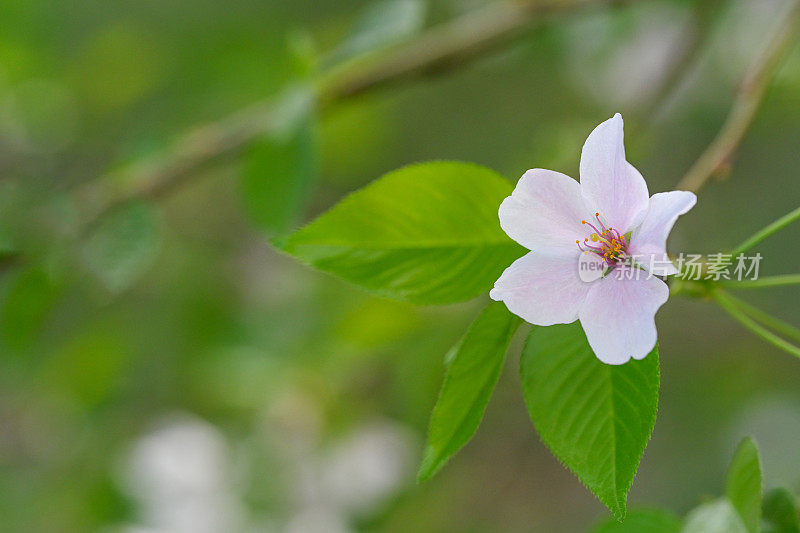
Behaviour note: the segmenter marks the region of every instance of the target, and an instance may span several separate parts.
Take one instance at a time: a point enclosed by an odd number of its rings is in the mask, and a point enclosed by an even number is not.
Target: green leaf
[[[350,37],[332,53],[329,62],[336,62],[345,60],[365,52],[377,51],[407,39],[421,30],[424,26],[426,6],[425,2],[418,0],[385,0],[370,4],[363,11],[355,24]]]
[[[655,509],[636,509],[629,512],[625,518],[624,522],[620,522],[615,519],[606,519],[594,528],[589,531],[591,533],[678,533],[681,529],[681,519],[671,512],[665,510]]]
[[[36,338],[39,331],[62,291],[62,285],[39,266],[31,266],[22,270],[15,276],[3,301],[0,316],[3,336],[10,347],[18,349],[24,347]]]
[[[468,442],[480,424],[487,404],[501,372],[509,342],[522,320],[509,312],[502,302],[490,303],[473,323],[456,349],[455,354],[449,363],[440,395],[431,417],[427,446],[417,480],[421,482],[430,478],[464,445]]]
[[[690,512],[686,519],[685,525],[681,533],[747,533],[747,529],[738,513],[731,503],[727,498],[722,498],[717,500],[704,504]]]
[[[288,135],[273,135],[263,139],[252,148],[246,159],[241,178],[241,187],[244,204],[252,220],[262,229],[270,233],[284,232],[297,222],[318,174],[317,145],[317,134],[314,122],[309,118],[296,125]]]
[[[534,328],[528,338],[521,359],[521,368],[523,392],[530,416],[543,441],[551,450],[612,512],[617,519],[625,517],[627,495],[656,419],[659,383],[659,365],[657,347],[643,360],[633,360],[620,366],[606,365],[595,357],[578,322],[570,324]]]
[[[129,368],[130,351],[123,340],[114,333],[114,328],[90,327],[59,347],[54,354],[43,363],[40,379],[50,390],[59,392],[86,407],[100,405],[124,384],[123,377]]]
[[[495,172],[477,165],[455,162],[433,162],[410,166],[391,172],[349,196],[310,224],[276,244],[285,251],[321,270],[332,273],[381,295],[422,304],[446,304],[467,300],[486,292],[506,267],[526,251],[506,236],[499,226],[497,211],[502,200],[511,193],[512,185]]]
[[[798,515],[798,502],[796,497],[792,493],[785,489],[781,488],[776,488],[767,492],[763,500],[762,509],[765,533],[800,533],[800,518]]]
[[[761,468],[758,450],[754,440],[748,437],[741,442],[735,453],[728,471],[726,485],[726,495],[740,516],[749,533],[759,533],[760,525],[762,490],[762,481]]]
[[[130,286],[151,264],[156,256],[161,238],[160,222],[153,208],[149,204],[136,202],[122,207],[106,216],[88,239],[83,251],[85,261],[90,271],[96,275],[110,292],[121,292]]]

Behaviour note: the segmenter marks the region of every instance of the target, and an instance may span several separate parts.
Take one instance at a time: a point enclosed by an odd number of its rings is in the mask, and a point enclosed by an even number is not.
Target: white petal
[[[641,224],[632,234],[629,253],[636,256],[640,263],[657,275],[675,275],[678,271],[670,261],[666,251],[666,244],[667,238],[678,217],[691,209],[696,204],[696,197],[694,193],[685,191],[674,191],[654,194],[649,201],[649,207]]]
[[[575,240],[582,241],[588,234],[587,228],[580,223],[587,218],[587,211],[582,199],[578,182],[564,174],[544,169],[533,169],[527,171],[520,179],[511,196],[504,200],[499,209],[500,225],[507,234],[518,243],[531,250],[558,249],[573,252],[579,251]]]
[[[663,281],[639,269],[639,279],[620,279],[621,268],[617,268],[599,282],[593,284],[580,311],[580,320],[590,345],[598,358],[603,362],[609,364],[623,364],[631,358],[642,359],[655,347],[657,336],[654,318],[656,312],[668,299],[669,289]]]
[[[590,288],[601,282],[589,283],[581,281],[578,271],[579,254],[576,248],[575,253],[549,254],[531,252],[520,258],[505,270],[490,292],[490,297],[495,300],[504,302],[510,311],[532,324],[543,326],[574,322],[578,317],[578,312]]]
[[[580,164],[580,177],[582,193],[588,209],[593,213],[599,212],[605,225],[610,226],[624,233],[634,228],[641,220],[647,208],[649,194],[645,180],[637,170],[625,160],[625,155],[622,116],[618,113],[598,126],[591,132],[583,147]]]

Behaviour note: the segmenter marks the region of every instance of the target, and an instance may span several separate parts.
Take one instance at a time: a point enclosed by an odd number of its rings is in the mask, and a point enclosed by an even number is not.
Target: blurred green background
[[[358,187],[401,165],[433,159],[467,160],[490,166],[514,181],[530,167],[552,168],[577,177],[580,147],[593,126],[619,111],[625,116],[628,157],[647,178],[652,193],[671,189],[716,134],[733,101],[739,79],[785,11],[786,0],[640,1],[630,5],[575,8],[528,27],[516,39],[436,76],[395,83],[330,107],[323,117],[307,119],[300,147],[271,149],[270,143],[189,175],[177,188],[120,208],[82,229],[86,206],[73,192],[114,175],[113,170],[162,152],[181,133],[297,87],[311,74],[393,40],[415,39],[416,33],[483,6],[483,0],[394,1],[377,4],[359,0],[102,1],[5,0],[0,6],[0,528],[10,532],[102,532],[583,531],[607,515],[602,505],[541,445],[524,409],[513,350],[476,438],[435,478],[420,487],[414,481],[429,416],[443,376],[443,357],[484,302],[431,309],[380,299],[282,256],[269,246],[274,209],[293,203],[269,189],[259,201],[241,176],[297,172],[297,203],[306,206],[296,222],[309,219]],[[710,303],[675,298],[659,312],[662,382],[659,418],[630,496],[632,506],[663,506],[681,514],[722,489],[724,471],[739,438],[753,433],[761,445],[767,486],[781,484],[800,491],[800,363],[747,333]],[[671,251],[707,253],[727,248],[799,204],[798,147],[800,140],[800,50],[794,50],[779,72],[726,180],[712,183],[672,234]],[[798,271],[800,228],[791,227],[760,246],[762,275]],[[800,323],[797,290],[785,289],[744,296],[793,323]]]

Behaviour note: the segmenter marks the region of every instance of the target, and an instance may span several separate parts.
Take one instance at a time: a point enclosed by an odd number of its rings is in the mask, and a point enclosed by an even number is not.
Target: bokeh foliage
[[[310,271],[270,247],[267,239],[324,211],[349,193],[395,168],[430,159],[473,160],[513,180],[531,166],[576,174],[580,144],[592,126],[619,110],[629,126],[627,151],[654,191],[669,190],[716,133],[731,103],[739,77],[781,11],[782,2],[664,0],[566,13],[525,30],[519,38],[470,63],[350,99],[318,116],[315,109],[287,110],[281,125],[246,152],[191,174],[177,188],[110,209],[99,221],[87,216],[92,199],[73,194],[92,182],[118,188],[115,171],[170,150],[180,131],[227,116],[255,102],[299,93],[317,69],[345,62],[365,46],[379,49],[483,5],[481,1],[394,2],[396,24],[387,30],[370,1],[125,2],[25,0],[0,4],[0,415],[0,522],[2,530],[33,532],[117,530],[154,519],[141,480],[130,480],[144,438],[170,427],[184,428],[189,442],[210,443],[210,458],[227,457],[216,471],[240,518],[258,530],[286,530],[322,504],[350,529],[403,531],[583,531],[604,513],[601,506],[538,442],[520,397],[516,360],[508,362],[475,439],[435,479],[418,487],[413,480],[431,410],[441,385],[444,357],[486,301],[422,309],[368,295],[327,275]],[[760,443],[765,486],[800,491],[800,462],[792,444],[800,437],[799,364],[751,336],[706,303],[675,300],[659,314],[661,393],[659,418],[630,499],[633,504],[659,505],[684,515],[708,495],[719,495],[734,443],[753,433]],[[732,245],[797,204],[796,147],[800,132],[800,53],[795,49],[778,76],[725,181],[713,183],[676,230],[671,249],[705,252]],[[800,230],[793,226],[760,246],[765,274],[796,271]],[[793,289],[746,296],[797,324],[800,314]],[[661,94],[668,66],[699,37],[698,51],[674,91]],[[378,465],[397,465],[384,485],[377,484],[349,457],[365,457],[377,441]],[[291,175],[288,188],[248,178],[248,173]],[[340,479],[353,479],[372,492],[365,495]],[[781,509],[774,494],[764,502]]]

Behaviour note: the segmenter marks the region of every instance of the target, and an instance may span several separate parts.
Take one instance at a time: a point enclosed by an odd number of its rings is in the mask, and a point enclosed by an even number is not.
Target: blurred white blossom
[[[142,521],[147,527],[143,530],[163,533],[211,533],[239,531],[243,520],[243,511],[233,489],[230,452],[221,433],[209,423],[196,419],[182,416],[164,422],[161,427],[136,442],[127,462],[124,483],[130,494],[138,501]]]
[[[410,480],[414,465],[415,440],[403,426],[387,422],[378,422],[360,428],[337,443],[328,451],[317,458],[315,472],[305,478],[306,486],[303,492],[309,500],[319,499],[333,507],[352,514],[360,514],[380,505],[392,494]]]
[[[173,416],[163,420],[159,427],[136,442],[124,463],[122,481],[124,487],[137,504],[138,524],[123,526],[120,533],[234,533],[238,532],[345,533],[350,531],[353,519],[376,509],[410,482],[416,460],[413,452],[418,446],[417,438],[402,425],[387,421],[374,422],[357,428],[329,445],[323,445],[310,435],[308,425],[281,423],[288,413],[298,414],[298,405],[308,414],[315,412],[313,400],[296,391],[273,406],[269,419],[275,435],[287,445],[274,448],[292,481],[285,489],[290,497],[285,517],[261,516],[257,521],[247,513],[235,486],[233,472],[248,466],[239,464],[234,468],[236,458],[221,432],[209,423],[187,415]]]

